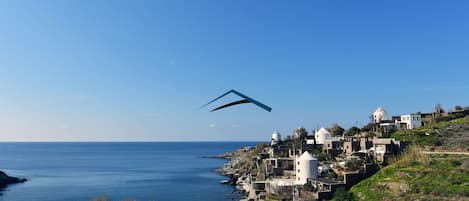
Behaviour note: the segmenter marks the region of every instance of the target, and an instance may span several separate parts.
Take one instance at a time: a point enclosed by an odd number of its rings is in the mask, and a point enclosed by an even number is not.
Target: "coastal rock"
[[[235,186],[238,192],[239,193],[244,194],[248,199],[249,191],[251,190],[250,181],[250,176],[249,166],[252,161],[252,157],[257,154],[253,152],[256,151],[255,147],[243,147],[233,152],[228,152],[217,156],[223,158],[229,160],[223,167],[217,170],[219,173],[228,177],[226,184]]]
[[[14,177],[8,176],[7,174],[2,171],[0,171],[0,188],[6,187],[7,185],[17,183],[22,183],[26,181],[27,181],[27,179]]]

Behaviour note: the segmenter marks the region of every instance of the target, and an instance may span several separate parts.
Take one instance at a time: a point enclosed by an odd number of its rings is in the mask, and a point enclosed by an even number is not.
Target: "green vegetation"
[[[346,136],[353,136],[360,133],[361,132],[360,128],[359,128],[355,126],[352,127],[347,131],[343,134]]]
[[[339,125],[340,124],[335,123],[331,125],[330,132],[332,136],[342,136],[345,131],[346,130]]]
[[[364,136],[366,137],[373,137],[377,136],[376,133],[372,132],[367,132],[368,133]]]
[[[320,161],[326,161],[328,157],[329,156],[325,153],[321,153],[317,154],[316,158]]]
[[[373,125],[374,124],[370,123],[366,125],[360,130],[363,132],[369,132],[373,130]]]
[[[352,201],[357,199],[355,195],[351,192],[349,192],[343,188],[338,188],[340,189],[337,189],[333,196],[333,201]]]
[[[335,171],[331,171],[329,172],[327,177],[330,179],[338,179],[338,177],[337,173],[333,172]]]
[[[282,197],[278,195],[271,194],[267,194],[265,200],[266,201],[278,201],[282,200]]]
[[[359,170],[362,166],[363,165],[362,161],[354,158],[353,158],[349,160],[345,163],[345,165],[346,169],[350,171],[354,171]]]
[[[465,155],[429,155],[421,153],[421,149],[417,146],[412,146],[398,161],[384,168],[374,175],[351,188],[350,192],[357,196],[359,200],[423,200],[453,200],[469,200],[469,156]]]
[[[463,124],[469,124],[469,117],[459,118],[448,121],[441,121],[437,123],[431,123],[416,129],[408,130],[402,129],[388,134],[384,134],[383,137],[389,137],[394,138],[398,140],[408,141],[414,144],[424,146],[441,146],[442,144],[441,140],[438,137],[440,131],[451,126]]]
[[[256,164],[252,159],[252,158],[257,156],[261,153],[264,148],[268,146],[268,145],[264,143],[260,143],[262,144],[257,145],[255,149],[254,150],[250,150],[248,154],[246,154],[246,156],[241,158],[241,163],[240,161],[241,166],[240,169],[248,170],[251,172],[255,172],[262,171],[259,169],[258,171],[258,168]]]

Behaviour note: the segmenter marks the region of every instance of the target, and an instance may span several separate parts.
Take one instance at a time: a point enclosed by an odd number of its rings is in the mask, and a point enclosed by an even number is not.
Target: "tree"
[[[382,134],[384,135],[385,134],[391,134],[397,131],[398,130],[396,126],[394,125],[390,126],[382,127],[380,129]]]
[[[435,107],[435,111],[433,111],[437,114],[445,113],[445,111],[441,105],[442,104],[437,104]]]
[[[463,107],[459,105],[456,105],[455,107],[455,111],[459,111],[463,110]]]
[[[373,124],[370,123],[366,125],[361,129],[361,131],[368,132],[373,130]]]
[[[375,137],[376,135],[376,133],[372,132],[368,132],[365,137]]]
[[[345,130],[345,129],[340,126],[339,124],[335,123],[331,125],[330,131],[332,136],[342,136]]]
[[[360,133],[361,131],[358,127],[354,126],[350,128],[346,133],[347,136],[352,136]]]
[[[301,127],[299,127],[293,131],[293,145],[297,150],[301,149],[301,147],[305,138],[306,138],[308,133],[307,132],[305,128]]]
[[[308,133],[305,128],[301,127],[296,129],[293,132],[293,138],[302,139],[306,137]]]

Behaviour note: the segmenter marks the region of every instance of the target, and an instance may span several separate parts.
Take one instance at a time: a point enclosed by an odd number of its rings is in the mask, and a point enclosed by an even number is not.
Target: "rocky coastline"
[[[0,171],[0,191],[7,186],[11,184],[20,183],[26,182],[28,180],[24,178],[19,178],[10,176],[5,173],[6,172]],[[1,196],[1,192],[0,194]]]
[[[238,191],[243,194],[248,198],[249,194],[252,190],[250,182],[250,167],[252,161],[252,157],[256,156],[256,152],[257,148],[255,147],[243,147],[233,152],[229,152],[216,156],[216,158],[220,158],[228,160],[228,162],[224,164],[225,165],[217,170],[220,174],[228,177],[228,180],[222,181],[221,183],[235,186]]]

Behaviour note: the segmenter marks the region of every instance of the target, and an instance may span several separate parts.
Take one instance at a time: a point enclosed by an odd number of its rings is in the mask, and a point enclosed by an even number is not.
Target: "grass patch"
[[[438,139],[439,131],[442,129],[447,128],[451,126],[465,124],[469,124],[469,117],[463,117],[465,118],[460,118],[447,121],[443,121],[435,123],[431,123],[421,127],[415,129],[409,130],[401,129],[403,130],[398,130],[392,133],[387,136],[388,137],[394,138],[398,140],[408,141],[414,144],[422,146],[441,146],[442,142]]]
[[[374,175],[351,188],[351,192],[358,197],[359,200],[414,200],[418,199],[429,200],[469,200],[469,170],[462,165],[464,160],[468,160],[469,156],[461,155],[429,155],[420,153],[421,149],[417,146],[412,146],[402,155],[395,159],[396,162],[382,169]]]

